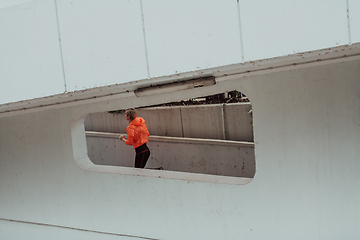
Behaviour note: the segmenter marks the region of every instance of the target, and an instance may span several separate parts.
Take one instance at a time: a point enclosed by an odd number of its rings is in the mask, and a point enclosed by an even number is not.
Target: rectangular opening
[[[85,122],[87,149],[89,158],[95,165],[114,166],[136,170],[137,173],[150,171],[152,176],[158,174],[160,178],[167,175],[176,176],[184,172],[182,179],[194,178],[203,180],[209,177],[218,182],[239,184],[241,182],[245,184],[254,177],[256,169],[254,149],[251,104],[245,95],[237,91],[231,91],[222,94],[164,104],[160,106],[152,106],[138,109],[138,116],[143,117],[151,135],[148,143],[151,153],[150,157],[144,169],[134,169],[134,149],[118,139],[121,134],[125,134],[125,130],[128,123],[125,118],[124,110],[91,114],[86,117]],[[164,170],[155,170],[159,168]]]

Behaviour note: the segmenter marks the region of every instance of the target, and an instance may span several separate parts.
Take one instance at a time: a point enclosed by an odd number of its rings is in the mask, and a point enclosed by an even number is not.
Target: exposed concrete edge
[[[254,142],[234,141],[226,140],[210,139],[192,138],[172,137],[162,136],[158,136],[150,135],[149,138],[149,142],[158,142],[179,143],[192,144],[213,145],[231,146],[236,147],[245,147],[254,148]],[[127,134],[116,133],[98,132],[90,131],[86,131],[86,137],[110,138],[114,139],[118,139],[120,135],[125,135]]]
[[[141,108],[141,110],[149,110],[166,109],[171,109],[188,108],[195,108],[208,107],[206,108],[213,107],[221,107],[226,106],[224,107],[231,106],[246,105],[250,105],[251,107],[251,102],[240,102],[238,103],[232,103],[214,104],[208,104],[190,105],[186,105],[180,106],[182,105],[176,106],[167,106],[151,107]]]
[[[164,170],[141,169],[126,167],[112,166],[98,165],[94,165],[93,167],[87,169],[87,171],[117,174],[124,175],[130,175],[142,177],[148,177],[169,179],[190,181],[203,182],[223,184],[240,185],[245,185],[252,181],[252,178],[239,177],[223,176],[194,173],[181,172]]]
[[[26,100],[15,102],[0,104],[0,117],[21,114],[30,111],[32,112],[50,108],[59,107],[74,106],[88,103],[88,101],[97,102],[109,100],[106,98],[112,98],[125,93],[133,93],[138,88],[150,86],[156,84],[163,84],[188,80],[194,78],[207,77],[212,76],[216,78],[216,82],[226,81],[252,75],[264,75],[270,72],[286,71],[294,67],[301,68],[330,64],[336,62],[341,62],[352,61],[360,58],[360,43],[353,43],[355,44],[332,47],[311,51],[270,58],[238,63],[206,69],[158,77],[154,77],[150,79],[135,80],[125,83],[86,89],[74,92],[66,92],[61,94]]]

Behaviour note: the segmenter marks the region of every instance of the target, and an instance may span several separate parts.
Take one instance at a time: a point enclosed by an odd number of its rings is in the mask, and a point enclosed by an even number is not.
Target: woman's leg
[[[146,145],[145,144],[140,147],[137,149],[135,159],[135,168],[144,168],[150,155],[150,151]],[[139,151],[140,149],[141,148],[142,151]]]

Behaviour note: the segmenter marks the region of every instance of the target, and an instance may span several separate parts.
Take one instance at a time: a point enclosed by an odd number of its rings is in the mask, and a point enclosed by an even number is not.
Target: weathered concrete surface
[[[166,108],[168,107],[163,108],[159,108],[139,109],[138,111],[138,115],[144,118],[149,131],[151,135],[165,136],[180,137],[184,137],[182,121],[182,117],[181,108],[173,107],[175,108]],[[123,127],[120,132],[124,133],[125,131]],[[122,119],[126,119],[124,115],[121,115]],[[129,124],[126,120],[126,126]]]
[[[228,104],[224,105],[220,104],[209,105],[189,106],[157,107],[138,110],[138,116],[143,117],[151,135],[194,138],[213,139],[224,139],[228,140],[253,142],[253,135],[252,114],[250,113],[251,107],[251,103],[237,103],[235,104]],[[93,113],[86,117],[85,124],[85,129],[89,131],[120,133],[124,133],[128,122],[125,118],[124,113],[118,114],[104,113]]]
[[[224,141],[208,141],[200,139],[166,138],[166,139],[151,135],[148,145],[151,151],[150,157],[145,168],[151,168],[162,167],[166,170],[173,171],[196,173],[227,176],[252,178],[255,173],[255,163],[254,148],[253,144]],[[88,132],[86,140],[89,158],[95,164],[130,167],[134,167],[134,149],[118,139],[119,134],[108,134],[92,132]]]
[[[252,110],[251,104],[227,104],[224,108],[225,133],[226,139],[236,141],[245,141],[252,142],[254,141],[253,134],[253,119],[251,110]]]
[[[206,138],[222,139],[223,135],[223,130],[222,132],[223,126],[222,121],[221,108],[216,109],[215,107],[208,107],[194,106],[196,107],[186,108],[182,109],[182,116],[183,122],[184,136],[191,137],[198,137],[208,139]]]
[[[94,102],[88,105],[46,110],[40,112],[0,118],[0,218],[51,224],[76,228],[163,239],[271,239],[318,240],[339,239],[358,240],[360,235],[359,221],[360,197],[359,185],[360,179],[359,149],[360,135],[360,60],[351,62],[337,63],[320,66],[315,64],[306,68],[294,67],[285,71],[273,72],[219,82],[216,86],[141,98],[132,97],[125,99]],[[256,172],[254,179],[246,185],[231,185],[150,177],[143,176],[151,171],[141,171],[142,176],[120,174],[120,167],[96,166],[91,168],[81,165],[82,169],[76,164],[74,154],[86,156],[85,132],[82,128],[83,142],[73,137],[82,131],[71,134],[73,121],[94,112],[102,112],[115,109],[141,106],[223,92],[232,89],[237,89],[247,93],[252,102],[254,125]],[[0,223],[1,238],[8,239],[7,224]],[[26,238],[32,237],[33,230],[24,224],[22,234]],[[51,233],[56,236],[62,232],[55,229]],[[44,225],[40,231],[48,231]]]

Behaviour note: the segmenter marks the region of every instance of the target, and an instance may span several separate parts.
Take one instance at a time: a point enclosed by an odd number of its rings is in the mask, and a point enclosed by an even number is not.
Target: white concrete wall
[[[356,0],[350,0],[348,1],[349,9],[349,14],[348,12],[349,18],[350,32],[351,43],[353,43],[360,42],[360,31],[358,31],[358,30],[360,26],[360,13],[359,15],[360,9],[360,2]]]
[[[135,86],[140,79],[142,84],[164,81],[174,81],[180,78],[208,75],[204,70],[267,58],[355,43],[360,41],[359,28],[359,4],[357,0],[320,0],[316,1],[278,0],[274,1],[260,0],[252,1],[216,0],[181,1],[177,2],[157,0],[150,1],[80,0],[27,0],[9,1],[0,1],[0,56],[2,83],[0,91],[0,104],[11,103],[28,100],[33,100],[30,104],[36,104],[36,98],[44,98],[39,105],[73,100],[75,90],[77,99],[83,98],[84,90],[105,86],[124,84],[130,82]],[[15,106],[20,109],[30,106],[27,101]],[[182,74],[175,78],[158,78],[176,74]],[[125,91],[120,86],[117,91]],[[193,71],[197,73],[188,74]]]
[[[29,239],[41,239],[41,233],[49,232],[54,236],[61,234],[63,228],[38,225],[36,233],[30,224],[17,222],[22,233],[8,230],[9,222],[3,219],[41,223],[83,229],[161,239],[294,239],[325,240],[338,239],[357,240],[360,236],[359,220],[360,208],[359,174],[360,110],[360,60],[305,68],[294,67],[287,71],[282,71],[219,82],[216,86],[164,94],[161,99],[156,96],[105,101],[81,106],[46,110],[38,112],[0,118],[0,235],[1,239],[9,239],[13,236]],[[243,89],[251,100],[253,106],[256,171],[254,179],[248,185],[232,185],[140,176],[148,174],[146,170],[130,175],[119,174],[120,167],[96,166],[77,165],[73,156],[86,155],[85,132],[77,127],[71,135],[72,123],[90,113],[139,106],[223,91],[231,89]],[[84,141],[75,141],[80,133]]]
[[[63,73],[56,14],[54,1],[28,1],[19,5],[2,8],[2,3],[0,3],[0,73],[1,77],[0,100],[0,104],[11,102],[16,102],[21,100],[39,98],[51,95],[60,94],[66,92]]]
[[[217,140],[219,141],[197,139],[150,136],[148,146],[150,150],[151,154],[145,168],[156,168],[161,167],[166,170],[173,171],[227,176],[252,178],[255,173],[255,165],[254,144],[241,142]],[[120,134],[115,134],[92,132],[87,132],[86,138],[88,155],[93,164],[129,167],[134,167],[135,150],[132,147],[124,144],[119,138]]]
[[[237,103],[235,104],[228,104],[224,105],[220,104],[192,106],[182,106],[164,107],[146,108],[138,109],[138,116],[143,117],[151,135],[177,137],[212,139],[223,139],[228,140],[253,142],[253,127],[252,122],[251,105],[250,103]],[[124,113],[115,114],[106,112],[94,113],[86,117],[85,122],[85,129],[89,131],[120,133],[126,133],[126,129],[128,122],[125,118]]]

